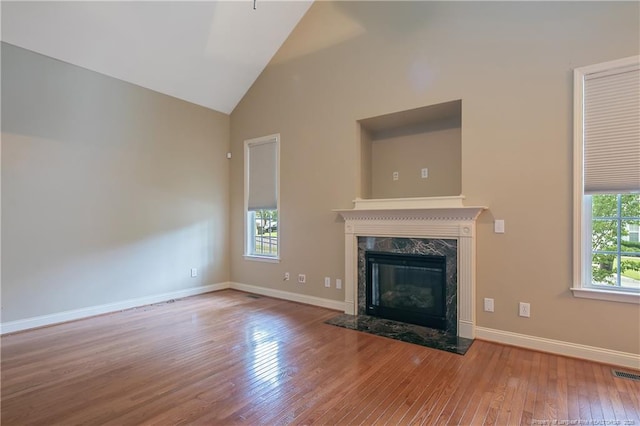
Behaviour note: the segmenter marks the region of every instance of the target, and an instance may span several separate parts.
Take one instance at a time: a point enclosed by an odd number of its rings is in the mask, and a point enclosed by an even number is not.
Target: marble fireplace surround
[[[457,336],[471,339],[475,338],[475,251],[476,219],[486,207],[479,206],[469,207],[463,205],[464,195],[454,197],[441,197],[356,200],[354,208],[347,210],[335,210],[345,219],[345,314],[358,315],[358,237],[420,238],[425,239],[453,239],[457,241]]]

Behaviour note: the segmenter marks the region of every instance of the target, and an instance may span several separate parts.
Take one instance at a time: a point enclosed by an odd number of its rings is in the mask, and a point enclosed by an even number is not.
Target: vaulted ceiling
[[[137,1],[115,2],[71,1],[1,1],[2,23],[1,32],[2,41],[150,89],[225,113],[231,113],[310,6],[313,0],[280,1],[256,0],[256,10],[252,0],[230,1],[161,1],[157,2]]]

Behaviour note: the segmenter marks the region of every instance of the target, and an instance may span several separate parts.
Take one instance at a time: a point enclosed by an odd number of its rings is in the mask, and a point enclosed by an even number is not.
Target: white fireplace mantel
[[[358,237],[385,237],[451,239],[457,239],[458,277],[458,336],[468,338],[475,338],[475,224],[477,217],[487,208],[483,206],[463,206],[464,196],[450,197],[406,198],[365,200],[356,198],[354,209],[336,210],[345,220],[345,313],[357,316],[358,308],[357,292],[358,268]]]

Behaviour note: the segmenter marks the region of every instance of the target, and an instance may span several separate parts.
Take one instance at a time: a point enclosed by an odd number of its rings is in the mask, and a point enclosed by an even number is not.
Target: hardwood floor
[[[213,425],[350,424],[465,424],[615,424],[640,426],[640,382],[613,377],[609,366],[475,340],[465,357],[324,324],[325,320],[337,315],[335,311],[263,297],[255,298],[237,291],[227,290],[2,337],[1,425],[52,424],[70,425],[199,424]]]

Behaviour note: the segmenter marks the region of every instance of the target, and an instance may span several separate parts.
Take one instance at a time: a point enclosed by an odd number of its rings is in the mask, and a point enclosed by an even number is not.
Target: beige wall
[[[39,55],[7,44],[2,45],[2,322],[16,320],[170,292],[229,280],[228,245],[229,166],[225,154],[229,147],[229,116]],[[192,266],[200,269],[198,278],[189,277]]]
[[[453,126],[448,128],[429,129],[428,131],[415,133],[391,135],[373,140],[371,154],[372,198],[430,197],[435,196],[456,196],[461,194],[461,128]],[[428,168],[428,178],[422,179],[421,174],[422,168]],[[393,174],[396,170],[399,174],[397,180],[393,181]]]
[[[478,326],[640,354],[640,311],[637,305],[574,298],[569,290],[571,284],[572,74],[572,68],[640,53],[638,2],[469,2],[316,2],[272,61],[231,115],[231,139],[234,155],[231,172],[231,277],[234,281],[343,301],[343,291],[323,288],[323,276],[344,277],[343,224],[331,209],[352,207],[351,201],[360,189],[360,136],[356,120],[462,98],[462,191],[469,205],[486,205],[491,209],[481,216],[478,226],[477,293]],[[243,260],[242,199],[242,143],[245,139],[281,132],[281,214],[282,262],[276,265]],[[307,273],[307,285],[281,281],[283,272]],[[531,302],[531,319],[517,317],[517,302]],[[481,299],[495,297],[495,313],[481,312]],[[492,233],[493,218],[506,220],[506,234]]]
[[[360,182],[358,186],[361,190],[355,196],[366,199],[371,198],[372,190],[372,141],[370,133],[361,126],[359,126],[360,136],[360,161],[356,168],[359,166],[359,176]]]

